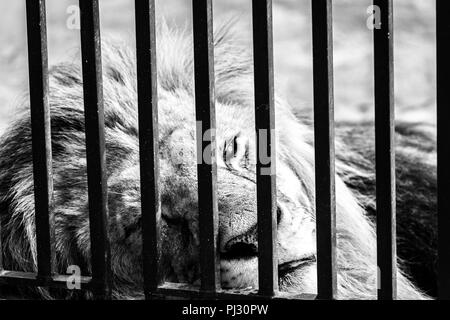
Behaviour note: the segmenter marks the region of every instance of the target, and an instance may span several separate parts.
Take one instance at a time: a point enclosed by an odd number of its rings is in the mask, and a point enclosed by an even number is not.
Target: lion
[[[230,27],[226,26],[215,32],[215,85],[216,91],[219,234],[217,247],[220,254],[221,285],[225,289],[257,288],[257,228],[256,207],[254,107],[252,57],[240,43]],[[187,35],[164,25],[158,28],[157,47],[158,77],[160,184],[161,208],[161,265],[163,279],[170,282],[199,283],[199,257],[196,144],[192,43]],[[117,299],[136,299],[143,297],[142,249],[136,68],[134,53],[126,44],[105,42],[102,46],[106,152],[113,297]],[[54,188],[53,192],[54,236],[57,272],[65,274],[68,266],[78,265],[84,274],[91,273],[82,73],[79,65],[67,62],[52,67],[49,74]],[[277,221],[279,285],[281,291],[296,293],[313,293],[317,292],[316,267],[314,163],[313,129],[309,120],[295,113],[286,101],[276,95],[276,133]],[[375,213],[374,174],[374,149],[367,142],[371,137],[370,124],[351,125],[337,124],[336,133],[337,257],[338,299],[375,299],[377,290],[376,238],[373,218]],[[436,206],[435,189],[435,139],[428,127],[417,124],[399,127],[398,172],[400,178],[398,186],[399,228],[398,299],[429,299],[435,278],[435,257],[433,225]],[[25,98],[15,119],[0,140],[0,213],[3,262],[5,270],[33,272],[37,270],[30,118],[29,103]],[[46,298],[89,297],[87,293],[42,289],[37,292],[21,291],[21,296]]]

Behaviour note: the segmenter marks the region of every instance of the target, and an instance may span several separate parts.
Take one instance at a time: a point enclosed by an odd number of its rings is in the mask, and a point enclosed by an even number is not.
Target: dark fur
[[[397,232],[398,256],[403,262],[406,273],[411,275],[419,287],[432,296],[436,296],[437,228],[436,211],[437,213],[436,144],[433,126],[419,123],[398,123],[396,127],[396,156]],[[354,192],[360,202],[374,221],[376,212],[375,197],[375,166],[374,133],[373,123],[364,123],[360,124],[337,124],[337,135],[345,145],[348,151],[340,153],[337,149],[338,158],[352,167],[362,171],[366,175],[356,175],[352,172],[344,172],[343,176],[346,183]]]

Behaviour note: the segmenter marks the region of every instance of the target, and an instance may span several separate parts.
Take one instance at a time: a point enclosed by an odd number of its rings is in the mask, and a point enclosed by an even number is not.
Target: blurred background
[[[395,5],[395,88],[397,118],[402,120],[435,122],[435,10],[434,1],[414,0],[396,0]],[[370,15],[367,11],[372,0],[334,0],[335,92],[336,116],[337,120],[357,121],[373,119],[373,75],[372,32],[366,25]],[[312,81],[310,0],[274,0],[274,48],[276,88],[295,108],[312,110]],[[0,2],[0,133],[4,130],[18,101],[28,88],[25,13],[25,0]],[[49,65],[66,60],[79,62],[79,30],[73,27],[77,0],[47,0]],[[133,46],[134,32],[134,0],[100,0],[101,12],[102,37],[126,40]],[[214,0],[215,25],[235,18],[244,44],[251,48],[251,0]],[[168,23],[191,31],[191,0],[156,0],[158,17],[164,16]]]

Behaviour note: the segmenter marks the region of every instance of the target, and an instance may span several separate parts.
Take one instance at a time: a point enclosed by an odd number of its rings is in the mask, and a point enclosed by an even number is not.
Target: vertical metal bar
[[[52,276],[54,262],[53,255],[52,232],[53,216],[51,212],[52,192],[53,188],[52,177],[52,163],[51,134],[50,113],[48,99],[49,82],[48,77],[47,39],[46,28],[46,17],[45,0],[26,0],[27,27],[29,74],[31,118],[32,134],[33,168],[34,180],[35,208],[35,220],[38,276],[44,279]]]
[[[333,42],[332,19],[332,0],[312,0],[313,45],[314,106],[315,155],[316,199],[317,272],[318,288],[318,299],[333,299],[336,295],[336,212],[335,189],[335,154],[334,131],[334,100],[333,67]]]
[[[220,288],[220,279],[217,248],[218,222],[216,150],[215,132],[216,128],[214,81],[214,54],[213,31],[213,17],[212,0],[193,0],[194,63],[195,67],[195,95],[197,130],[197,155],[199,219],[200,241],[201,289],[208,292],[214,292]]]
[[[155,14],[155,0],[135,0],[137,60],[137,75],[139,122],[140,156],[141,191],[141,203],[143,250],[144,290],[146,298],[150,300],[152,292],[156,291],[160,282],[158,263],[159,259],[158,241],[160,233],[159,229],[160,205],[158,179],[159,175],[158,110],[157,81],[156,49]]]
[[[257,143],[257,164],[256,168],[257,196],[258,242],[258,266],[259,294],[266,296],[273,296],[278,290],[277,228],[276,170],[275,123],[273,56],[272,11],[272,0],[253,0],[252,5],[253,29],[254,75],[255,101],[255,124]]]
[[[375,104],[376,162],[376,194],[377,216],[377,262],[379,269],[379,279],[378,298],[382,300],[389,300],[396,299],[396,245],[395,192],[395,160],[394,137],[395,133],[394,112],[394,82],[393,49],[393,5],[392,0],[374,0],[373,4],[380,9],[381,29],[374,28],[374,40]]]
[[[2,234],[2,222],[0,218],[0,273],[4,270],[3,259],[3,251]]]
[[[80,0],[81,28],[81,41],[85,114],[88,186],[91,245],[91,258],[93,282],[97,286],[93,291],[97,298],[102,299],[109,298],[111,293],[110,283],[111,279],[110,252],[108,234],[107,185],[104,122],[102,77],[101,46],[98,0]]]
[[[447,16],[450,12],[450,1],[446,0],[436,0],[437,38],[437,149],[438,153],[437,158],[438,168],[437,172],[438,184],[438,295],[439,299],[450,300],[450,203],[448,199],[450,192],[450,145],[449,141],[450,135],[450,128],[449,124],[450,114],[450,93],[449,89],[450,83],[450,21]]]

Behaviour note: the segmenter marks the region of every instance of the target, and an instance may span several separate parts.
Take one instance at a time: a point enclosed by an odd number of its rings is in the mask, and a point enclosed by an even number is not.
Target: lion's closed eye
[[[242,170],[243,168],[247,168],[249,160],[249,150],[248,152],[249,146],[248,139],[238,134],[232,138],[225,141],[223,149],[223,160],[227,167],[232,170]]]

